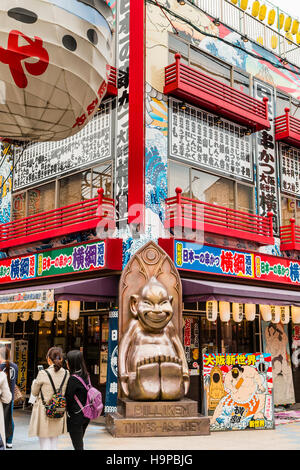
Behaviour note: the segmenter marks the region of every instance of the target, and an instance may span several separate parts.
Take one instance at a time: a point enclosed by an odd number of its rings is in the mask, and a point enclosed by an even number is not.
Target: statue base
[[[210,418],[198,414],[197,410],[198,402],[185,398],[179,401],[148,402],[134,401],[127,399],[122,399],[118,400],[118,411],[114,413],[110,413],[106,415],[106,430],[115,437],[149,437],[195,435],[210,435]]]

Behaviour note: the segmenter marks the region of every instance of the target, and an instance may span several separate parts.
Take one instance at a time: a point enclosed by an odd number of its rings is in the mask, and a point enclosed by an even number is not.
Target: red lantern
[[[2,0],[0,6],[0,137],[20,141],[38,141],[61,140],[77,133],[90,121],[97,110],[105,93],[112,60],[112,32],[111,27],[112,13],[104,0]]]

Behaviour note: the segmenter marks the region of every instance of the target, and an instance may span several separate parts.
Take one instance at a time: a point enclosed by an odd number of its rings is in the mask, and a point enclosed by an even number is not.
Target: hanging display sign
[[[18,374],[17,383],[21,391],[25,394],[26,394],[27,379],[28,361],[28,341],[24,340],[19,340],[15,341],[15,363],[17,364],[18,368]]]
[[[280,163],[281,169],[280,176],[281,174],[281,190],[294,196],[300,196],[300,186],[299,182],[300,178],[300,153],[299,149],[280,143],[279,146]]]
[[[27,311],[33,312],[48,311],[54,311],[54,290],[40,290],[42,291],[22,292],[14,294],[0,295],[0,314],[5,313],[20,313],[22,314]]]
[[[272,394],[272,367],[271,354],[250,353],[234,354],[203,354],[203,378],[204,382],[206,414],[211,415],[210,431],[214,431],[254,429],[274,429],[274,410]]]
[[[185,110],[180,110],[180,101],[170,98],[170,153],[172,157],[184,161],[184,163],[190,162],[195,165],[205,169],[216,171],[227,176],[237,177],[249,181],[253,181],[253,165],[251,141],[250,136],[245,135],[245,128],[226,120],[219,118],[212,114],[186,103]]]
[[[194,317],[190,317],[184,316],[183,344],[184,348],[189,370],[189,375],[199,375],[200,367],[199,341],[199,333],[198,318]]]
[[[201,272],[216,275],[228,276],[265,281],[300,286],[300,261],[258,253],[233,250],[215,246],[205,245],[185,241],[169,239],[160,239],[160,245],[164,248],[174,261],[175,264],[178,269],[196,272]]]
[[[105,405],[104,412],[107,413],[117,412],[118,382],[118,308],[113,308],[109,313],[109,327],[108,350],[107,371],[106,390]]]
[[[121,269],[122,263],[122,241],[119,239],[107,239],[107,240],[55,249],[25,256],[22,256],[0,260],[0,284],[3,283],[49,277],[103,269]]]

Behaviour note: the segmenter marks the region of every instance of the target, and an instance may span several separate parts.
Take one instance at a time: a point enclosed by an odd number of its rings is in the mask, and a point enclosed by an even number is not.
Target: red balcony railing
[[[281,243],[280,246],[281,251],[294,250],[300,251],[300,226],[295,225],[295,219],[291,217],[290,221],[290,225],[282,226],[280,229],[280,239]]]
[[[164,93],[168,95],[173,95],[179,98],[190,102],[247,127],[253,131],[257,131],[270,128],[270,123],[268,119],[268,99],[265,98],[261,101],[250,96],[206,75],[195,69],[180,62],[181,55],[177,53],[175,56],[175,62],[165,68],[165,82]]]
[[[176,196],[172,197],[166,199],[166,207],[165,228],[172,229],[178,228],[180,229],[203,230],[204,232],[223,235],[255,242],[261,245],[274,244],[273,231],[273,214],[269,212],[268,217],[256,215],[188,198],[182,196],[182,192],[181,188],[176,188]]]
[[[114,67],[110,67],[110,74],[109,74],[107,90],[105,95],[105,99],[106,98],[113,96],[117,96],[118,92],[117,83],[117,69]]]
[[[285,114],[281,116],[275,118],[275,139],[278,141],[282,141],[293,146],[300,148],[300,120],[290,115],[290,109],[285,107]]]
[[[4,224],[0,225],[0,251],[4,251],[9,248],[69,234],[96,228],[99,233],[115,229],[115,205],[114,200],[103,195],[103,189],[98,189],[98,197],[49,211],[33,215],[28,217]]]

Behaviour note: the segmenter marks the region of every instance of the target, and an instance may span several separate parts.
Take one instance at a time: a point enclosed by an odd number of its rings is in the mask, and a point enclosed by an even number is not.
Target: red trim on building
[[[276,141],[282,141],[290,145],[300,148],[300,120],[290,115],[290,109],[285,107],[285,114],[281,116],[275,117],[275,137]]]

